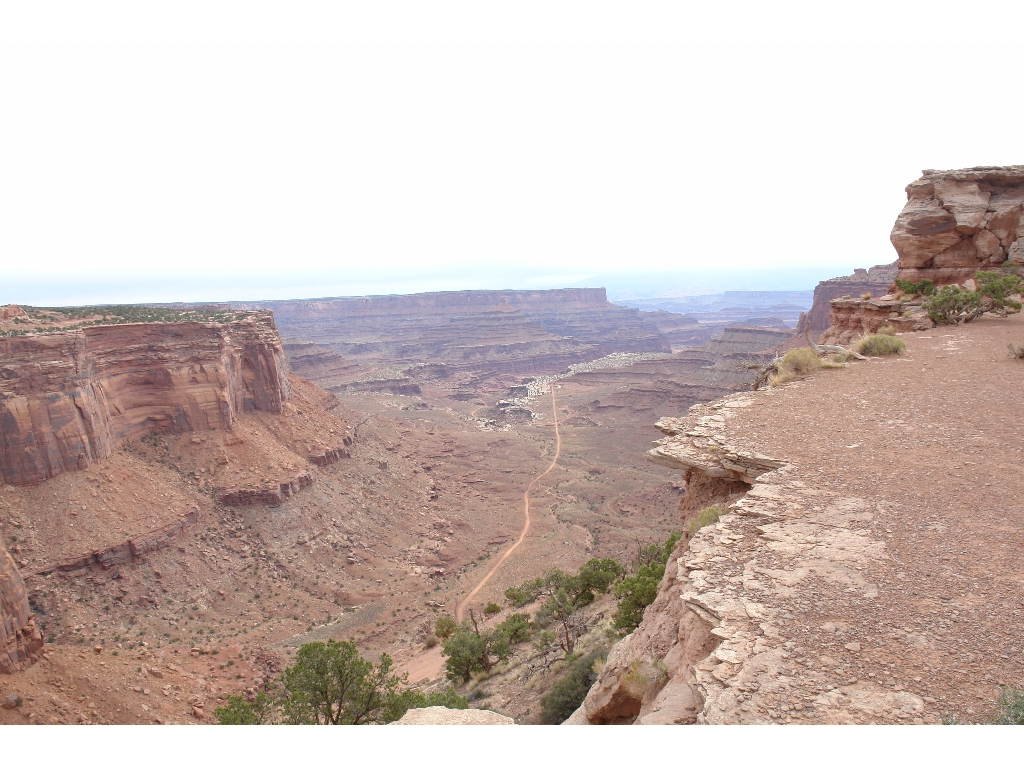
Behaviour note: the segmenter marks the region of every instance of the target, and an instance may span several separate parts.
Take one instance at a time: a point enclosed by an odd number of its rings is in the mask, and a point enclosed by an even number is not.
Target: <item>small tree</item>
[[[447,657],[446,664],[447,675],[450,680],[469,680],[473,672],[481,671],[489,673],[497,661],[504,661],[511,653],[511,646],[505,632],[498,629],[491,629],[478,620],[471,608],[468,620],[463,622],[448,640],[444,641],[442,653]]]
[[[496,615],[501,612],[502,608],[497,604],[493,602],[489,602],[485,607],[483,611],[485,618],[490,618]]]
[[[364,724],[381,721],[393,699],[399,695],[399,686],[406,681],[407,675],[399,676],[391,672],[392,660],[387,654],[382,654],[378,666],[362,659],[353,643],[328,640],[327,643],[315,642],[304,644],[296,655],[295,663],[282,672],[282,709],[286,722],[294,724]]]

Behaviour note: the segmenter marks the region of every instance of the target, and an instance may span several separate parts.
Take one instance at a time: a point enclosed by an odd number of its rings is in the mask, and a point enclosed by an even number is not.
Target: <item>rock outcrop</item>
[[[717,402],[695,405],[684,418],[662,419],[657,425],[666,435],[649,454],[652,460],[682,469],[686,482],[683,527],[691,516],[684,513],[715,502],[724,510],[718,521],[700,529],[690,541],[682,541],[670,559],[656,601],[647,609],[640,627],[616,645],[579,711],[569,720],[570,724],[636,723],[643,724],[814,722],[819,723],[936,721],[923,697],[876,674],[879,666],[863,668],[873,655],[843,634],[852,620],[839,613],[840,607],[869,605],[880,597],[878,571],[892,559],[875,529],[881,508],[867,500],[812,485],[806,471],[743,446],[745,432],[729,426],[734,419],[746,424],[758,420],[744,410],[770,407],[775,390],[731,395]],[[810,606],[836,618],[819,626],[794,621],[793,612]]]
[[[230,427],[240,411],[280,412],[289,395],[287,367],[271,312],[260,312],[231,323],[148,323],[92,326],[69,332],[44,333],[0,339],[0,481],[15,485],[34,484],[64,472],[82,469],[110,454],[119,441],[156,433],[176,433]]]
[[[934,322],[930,320],[922,306],[922,300],[900,300],[889,294],[875,299],[841,298],[831,300],[831,325],[820,337],[821,343],[845,345],[861,335],[875,333],[883,326],[890,326],[898,333],[925,330],[934,327]]]
[[[42,653],[43,645],[42,635],[35,625],[24,582],[12,558],[4,548],[0,545],[0,673],[9,674],[21,670],[37,661]]]
[[[795,337],[803,338],[806,330],[815,340],[828,329],[832,321],[832,300],[847,297],[856,299],[868,292],[873,297],[879,297],[886,294],[896,275],[897,269],[897,261],[891,264],[874,266],[869,269],[855,269],[852,275],[822,281],[815,288],[812,308],[806,313],[802,313],[798,322]]]
[[[1024,166],[982,167],[948,171],[927,170],[906,188],[908,200],[893,227],[890,239],[899,256],[897,278],[912,281],[929,279],[938,285],[960,283],[974,276],[976,270],[996,267],[1008,260],[1024,265]]]
[[[0,320],[7,320],[19,317],[28,317],[27,313],[19,306],[13,304],[0,307]]]

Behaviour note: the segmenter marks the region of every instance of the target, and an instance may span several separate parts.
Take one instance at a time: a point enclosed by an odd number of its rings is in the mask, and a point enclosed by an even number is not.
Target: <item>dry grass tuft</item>
[[[891,335],[877,334],[869,334],[856,339],[850,347],[853,351],[866,356],[881,356],[893,354],[902,355],[907,351],[904,341]]]
[[[772,376],[769,383],[774,386],[803,377],[814,371],[823,367],[822,362],[816,354],[808,346],[788,351],[778,362],[776,366],[777,373]]]
[[[688,531],[691,537],[697,533],[701,528],[719,521],[722,511],[719,505],[714,505],[704,509],[695,517],[689,523]]]
[[[861,299],[863,300],[867,300],[872,298],[872,296],[871,292],[865,292],[861,294]]]

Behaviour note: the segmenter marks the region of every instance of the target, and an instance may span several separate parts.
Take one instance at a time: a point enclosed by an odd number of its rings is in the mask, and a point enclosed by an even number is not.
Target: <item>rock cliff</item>
[[[121,440],[158,432],[166,434],[230,427],[239,412],[250,410],[279,412],[289,395],[286,361],[271,313],[261,312],[231,323],[147,323],[91,326],[73,331],[30,335],[0,339],[0,481],[14,485],[33,484],[64,472],[82,469],[107,456]]]
[[[891,264],[874,266],[869,269],[855,269],[852,275],[834,278],[820,282],[815,288],[812,308],[806,313],[802,313],[798,322],[795,337],[803,339],[806,329],[815,340],[831,325],[832,311],[831,300],[845,297],[858,298],[869,292],[872,297],[885,296],[896,275],[897,261]]]
[[[33,615],[29,605],[25,585],[12,558],[4,548],[0,545],[0,673],[10,674],[33,664],[42,653],[43,637],[35,625]]]
[[[572,364],[617,352],[671,352],[671,344],[655,325],[644,321],[640,311],[608,303],[604,289],[566,289],[541,291],[468,291],[357,298],[335,298],[306,301],[282,301],[232,305],[243,309],[272,309],[282,333],[339,353],[352,362],[443,363],[452,371],[479,370],[515,374],[560,371]]]
[[[974,276],[976,270],[994,267],[1008,260],[1024,265],[1024,222],[1021,217],[1024,204],[1024,166],[982,167],[948,171],[927,170],[906,188],[908,201],[894,224],[890,239],[898,254],[898,278],[915,281],[929,278],[939,285],[959,283]]]

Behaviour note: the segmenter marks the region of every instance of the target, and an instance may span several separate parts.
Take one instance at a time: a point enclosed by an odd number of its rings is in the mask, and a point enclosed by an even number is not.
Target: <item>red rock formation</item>
[[[270,486],[217,489],[217,503],[227,506],[277,506],[299,491],[312,485],[318,479],[315,471],[301,473],[290,479]]]
[[[55,572],[69,576],[77,576],[89,571],[110,570],[120,565],[141,560],[146,554],[169,547],[180,532],[197,524],[201,517],[198,508],[193,508],[189,513],[182,515],[180,519],[144,534],[103,549],[84,554],[71,560],[54,565],[48,565],[27,574],[26,578],[41,574]]]
[[[21,576],[14,562],[6,550],[0,545],[0,673],[10,674],[33,664],[41,656],[44,639],[34,623],[33,615],[28,602],[27,592]]]
[[[876,333],[882,326],[891,326],[897,333],[925,330],[935,326],[922,308],[922,300],[904,301],[896,299],[892,296],[885,296],[880,298],[866,300],[850,298],[833,299],[830,303],[831,309],[831,325],[821,337],[821,343],[845,345],[855,338],[864,334]]]
[[[12,304],[0,308],[0,320],[5,320],[12,319],[16,317],[28,317],[27,313],[17,305]]]
[[[87,327],[79,330],[0,339],[0,481],[16,485],[33,484],[66,471],[80,470],[109,455],[119,441],[152,433],[174,433],[230,427],[241,410],[279,412],[289,395],[286,361],[271,313],[257,313],[233,323],[145,323]]]
[[[1024,265],[1024,166],[982,167],[949,171],[925,170],[921,178],[906,187],[908,201],[894,224],[890,239],[899,254],[897,278],[915,281],[928,278],[940,285],[958,283],[973,277],[977,270],[994,267],[1008,260]]]
[[[794,337],[803,338],[806,329],[815,340],[830,327],[832,313],[831,300],[844,297],[859,298],[865,293],[869,293],[874,297],[885,295],[896,274],[897,262],[891,264],[874,266],[869,269],[855,269],[852,275],[822,281],[815,287],[812,308],[806,313],[801,314]]]
[[[542,291],[469,291],[374,297],[271,302],[232,305],[238,308],[273,309],[282,332],[340,353],[352,361],[428,362],[445,364],[451,370],[486,370],[499,373],[524,374],[564,370],[570,364],[594,359],[613,352],[671,352],[669,340],[654,326],[643,320],[640,311],[608,303],[604,289],[566,289]]]

